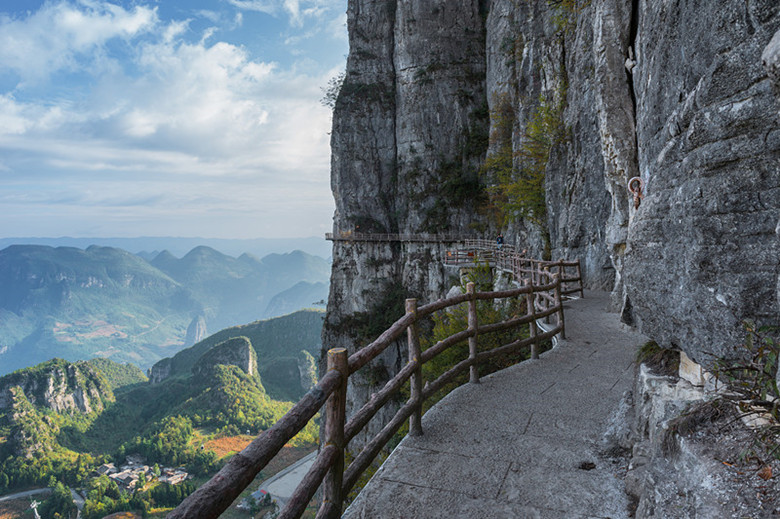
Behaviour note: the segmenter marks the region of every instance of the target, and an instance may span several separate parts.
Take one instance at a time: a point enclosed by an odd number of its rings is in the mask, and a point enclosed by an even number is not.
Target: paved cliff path
[[[632,387],[635,353],[647,339],[620,323],[617,315],[604,312],[609,294],[601,292],[586,292],[586,298],[565,303],[567,339],[535,361],[528,361],[483,378],[480,385],[467,384],[451,393],[423,417],[423,437],[406,437],[343,516],[350,518],[470,518],[628,518],[628,500],[624,493],[621,468],[599,455],[601,439],[625,392]]]

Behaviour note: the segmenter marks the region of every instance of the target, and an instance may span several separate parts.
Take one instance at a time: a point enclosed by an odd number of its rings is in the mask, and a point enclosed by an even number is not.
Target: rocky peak
[[[87,414],[102,411],[107,403],[114,401],[113,392],[105,378],[85,362],[69,363],[58,358],[35,367],[18,371],[0,378],[0,409],[10,409],[15,401],[12,390],[18,387],[32,405],[49,409],[59,413],[68,412],[75,412]]]
[[[203,354],[193,367],[192,371],[195,376],[209,374],[215,365],[234,365],[239,367],[247,374],[251,376],[257,376],[257,357],[253,347],[249,339],[245,337],[235,337],[218,344]]]
[[[187,329],[185,338],[184,347],[189,347],[199,342],[207,337],[208,335],[205,317],[201,314],[194,318],[193,319]]]

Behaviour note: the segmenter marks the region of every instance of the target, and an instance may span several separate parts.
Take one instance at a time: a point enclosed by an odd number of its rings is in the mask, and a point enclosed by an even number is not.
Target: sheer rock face
[[[399,2],[352,0],[347,8],[351,47],[346,76],[334,113],[332,140],[332,187],[336,203],[334,232],[411,233],[462,232],[478,220],[473,190],[487,142],[484,23],[478,0]],[[330,295],[323,337],[324,348],[346,347],[351,353],[376,338],[357,323],[393,321],[401,316],[404,297],[417,297],[426,301],[439,298],[447,277],[440,260],[444,252],[444,245],[335,241]],[[350,380],[349,410],[363,403],[406,358],[406,343],[397,343]],[[380,426],[379,419],[368,428]]]
[[[638,118],[639,167],[646,186],[645,198],[630,223],[624,275],[631,303],[645,333],[664,346],[677,346],[699,363],[711,362],[710,354],[731,357],[744,338],[741,323],[745,319],[777,324],[779,312],[776,285],[780,260],[780,245],[774,236],[780,210],[780,126],[771,83],[762,65],[761,54],[780,26],[780,6],[773,0],[742,3],[720,0],[698,5],[642,1],[638,16],[637,63],[634,74]]]
[[[150,384],[158,384],[169,377],[172,369],[173,363],[173,359],[169,357],[160,360],[149,369],[147,373]]]
[[[317,382],[317,364],[315,360],[308,351],[302,350],[297,357],[297,365],[301,388],[305,392],[310,390]]]
[[[55,360],[47,364],[47,367],[37,374],[30,374],[24,371],[15,372],[2,378],[0,382],[0,409],[11,408],[14,400],[10,390],[19,386],[32,404],[50,409],[56,413],[75,412],[86,414],[102,411],[106,403],[114,401],[114,395],[104,378],[85,362],[81,361],[74,364]]]
[[[185,339],[184,347],[189,347],[199,342],[208,336],[205,318],[203,315],[197,315],[191,322],[187,329]]]
[[[248,338],[242,336],[233,338],[216,345],[201,356],[192,369],[193,374],[197,376],[209,374],[217,365],[234,365],[239,367],[248,375],[253,376],[257,376],[258,372],[257,367],[257,356],[253,347]]]
[[[778,109],[778,116],[780,116],[780,30],[778,30],[770,42],[764,50],[762,56],[762,60],[767,73],[774,84],[774,89],[777,100],[776,106]],[[777,292],[777,297],[778,305],[780,305],[780,275],[778,275]],[[780,241],[780,220],[776,228],[776,235]],[[779,387],[780,385],[780,369],[776,376]]]
[[[721,0],[693,4],[655,0],[593,0],[567,18],[543,0],[523,1],[412,0],[401,2],[350,0],[347,13],[351,48],[345,81],[335,109],[332,139],[332,186],[337,205],[333,231],[495,233],[498,229],[488,216],[474,180],[485,155],[497,152],[496,138],[486,143],[488,131],[496,132],[501,103],[510,107],[513,151],[518,162],[524,136],[541,104],[566,96],[560,123],[565,137],[552,148],[546,168],[546,196],[552,258],[581,258],[587,287],[613,290],[613,309],[662,345],[683,348],[695,361],[706,361],[706,353],[733,354],[732,346],[741,342],[741,320],[777,321],[780,242],[774,234],[780,218],[780,138],[778,106],[768,74],[776,76],[780,7],[775,0],[758,0],[745,3]],[[406,296],[428,302],[443,296],[450,284],[439,259],[447,244],[438,245],[336,241],[324,346],[355,350],[377,337],[356,337],[353,317],[360,312],[388,312],[385,296],[401,285]],[[394,372],[406,358],[405,344],[398,343],[365,375],[351,379],[352,406],[364,402],[384,376]],[[503,228],[506,240],[540,257],[544,251],[542,236],[531,224],[519,222]],[[626,183],[637,175],[645,182],[643,196],[637,209]],[[400,315],[386,315],[388,324]]]

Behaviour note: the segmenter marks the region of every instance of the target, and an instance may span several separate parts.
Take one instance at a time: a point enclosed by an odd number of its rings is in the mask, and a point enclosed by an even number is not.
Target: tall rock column
[[[395,47],[395,3],[378,0],[354,0],[349,2],[347,11],[350,46],[346,74],[334,110],[331,143],[331,185],[336,205],[334,220],[334,233],[387,233],[397,231],[397,222],[394,211],[396,167],[395,113],[396,109],[394,57]],[[327,349],[345,347],[351,353],[372,339],[372,313],[384,295],[390,295],[398,278],[399,247],[390,243],[335,241],[328,305],[323,334],[323,351],[320,359],[321,371],[324,367]],[[381,361],[373,364],[373,373],[351,377],[347,394],[350,411],[367,400],[374,380],[388,375],[384,365],[393,366],[397,362],[390,351]]]
[[[350,0],[347,10],[350,45],[346,76],[335,107],[332,138],[332,188],[336,202],[334,235],[347,237],[363,233],[457,233],[480,220],[475,208],[480,187],[476,173],[487,143],[487,118],[484,89],[484,25],[479,0],[446,0],[394,1]],[[403,301],[407,296],[429,301],[442,297],[449,276],[440,262],[447,244],[338,240],[334,242],[331,288],[323,337],[323,348],[344,347],[351,353],[375,339],[386,327],[403,315]],[[406,342],[399,342],[351,378],[348,394],[348,414],[354,411],[406,361]],[[394,410],[389,409],[371,423],[366,432],[354,441],[358,445],[378,430]]]

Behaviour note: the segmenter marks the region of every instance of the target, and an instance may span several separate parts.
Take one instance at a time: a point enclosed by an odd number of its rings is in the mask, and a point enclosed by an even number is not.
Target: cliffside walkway
[[[526,258],[517,252],[495,247],[490,263],[497,268],[510,269],[514,288],[495,291],[478,291],[474,282],[467,283],[465,292],[422,305],[414,297],[405,301],[406,312],[372,342],[349,354],[345,348],[330,348],[327,355],[328,369],[315,386],[279,420],[227,463],[219,472],[168,514],[167,519],[213,518],[221,514],[279,450],[320,411],[326,418],[319,454],[281,512],[279,519],[300,518],[319,487],[323,489],[317,519],[334,519],[342,515],[344,499],[379,453],[404,423],[408,422],[410,437],[424,434],[421,415],[424,402],[458,377],[467,374],[472,384],[479,384],[479,367],[494,357],[530,350],[530,358],[539,360],[539,348],[553,338],[566,339],[564,295],[573,292],[583,294],[578,261],[542,261]],[[490,395],[478,406],[493,411],[475,419],[472,410],[466,410],[465,421],[475,425],[474,437],[465,439],[467,445],[475,445],[475,438],[487,438],[484,451],[489,455],[494,433],[490,428],[503,424],[503,436],[512,437],[525,434],[539,425],[533,419],[545,418],[545,413],[526,409],[526,414],[513,415],[514,405],[502,411],[500,405],[493,406],[491,398],[502,399],[501,406],[517,397],[518,388],[510,383],[502,394]],[[363,406],[346,416],[349,378],[394,345],[405,334],[410,359]],[[419,324],[435,314],[458,306],[467,312],[467,327],[443,339],[422,351]],[[566,422],[566,407],[555,409],[555,393],[564,391],[553,382],[544,386],[550,377],[570,377],[578,365],[555,364],[547,379],[528,372],[528,390],[521,393],[524,397],[537,396],[554,410],[559,421]],[[346,465],[346,447],[387,404],[401,397],[406,383],[409,391],[407,400],[383,426]],[[521,313],[499,322],[479,322],[478,301],[500,301],[513,298],[525,303]],[[445,372],[433,380],[426,378],[422,367],[452,346],[468,342],[468,357],[459,359]],[[516,331],[508,343],[481,351],[477,338],[506,330]],[[470,463],[464,463],[465,472],[452,471],[458,478],[471,474],[471,487],[490,475],[471,470]],[[575,359],[593,356],[599,365],[608,361],[596,355],[598,349],[582,354],[576,347],[556,349],[549,356],[554,357],[564,350],[579,351]],[[493,245],[474,243],[469,250],[482,262],[487,261],[486,252]],[[436,517],[434,510],[416,513],[399,509],[399,517]],[[592,340],[601,340],[610,331],[596,322]],[[512,464],[499,468],[504,474],[497,488],[512,488],[505,483],[511,472]],[[603,308],[607,302],[602,295],[583,309]],[[473,459],[492,460],[478,449]],[[611,378],[610,373],[596,373],[599,382]],[[472,495],[455,490],[457,501]],[[491,455],[497,459],[506,457],[507,453],[499,450]],[[578,271],[575,278],[565,272],[573,267]],[[373,511],[360,517],[382,517]],[[605,387],[613,391],[616,380]],[[616,356],[618,366],[626,360]],[[488,436],[478,428],[482,426],[487,428]],[[430,489],[442,490],[435,483]],[[401,502],[391,495],[389,501]],[[427,478],[413,477],[424,483]]]
[[[465,239],[463,235],[455,234],[423,234],[401,233],[363,233],[351,230],[334,233],[325,233],[326,240],[331,241],[364,242],[392,242],[415,243],[456,243],[461,242]]]
[[[623,489],[624,468],[601,455],[602,442],[612,417],[621,406],[622,395],[632,386],[635,351],[648,339],[620,323],[617,315],[606,312],[608,293],[586,291],[585,298],[566,302],[567,339],[539,357],[482,378],[480,384],[465,384],[448,395],[423,417],[423,436],[406,436],[350,507],[344,512],[344,518],[538,518],[542,519],[605,518],[617,519],[629,517],[629,504]]]

